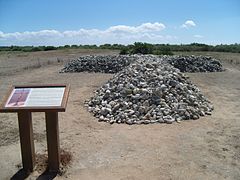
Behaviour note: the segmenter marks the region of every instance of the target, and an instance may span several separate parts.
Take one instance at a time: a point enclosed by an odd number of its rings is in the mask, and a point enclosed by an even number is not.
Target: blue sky
[[[119,1],[107,0],[4,0],[0,0],[0,45],[53,45],[76,44],[93,44],[116,43],[129,44],[138,41],[153,43],[166,43],[175,44],[196,42],[210,44],[221,44],[240,43],[240,0],[154,0],[123,0]]]

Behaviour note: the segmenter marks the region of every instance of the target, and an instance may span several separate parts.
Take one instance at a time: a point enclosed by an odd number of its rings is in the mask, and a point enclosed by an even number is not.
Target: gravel
[[[80,57],[76,60],[74,60],[66,64],[64,68],[60,71],[61,73],[78,72],[94,72],[111,73],[115,73],[120,71],[127,66],[132,62],[136,60],[137,56],[119,55],[112,56],[108,55],[109,56],[84,56]]]
[[[183,120],[194,119],[198,119],[202,116],[206,115],[210,115],[213,108],[213,106],[210,102],[190,80],[176,68],[166,62],[166,58],[159,58],[155,56],[146,55],[144,56],[138,55],[136,59],[128,66],[119,71],[115,76],[95,92],[95,96],[86,101],[86,105],[91,113],[101,121],[112,123],[141,124],[158,123],[172,123],[176,121],[179,122]]]
[[[141,55],[117,55],[113,56],[107,55],[109,56],[83,56],[66,64],[64,68],[60,71],[61,73],[78,72],[93,72],[112,73],[116,73],[122,70],[141,57]],[[224,70],[219,60],[217,60],[211,57],[203,56],[161,56],[158,58],[156,58],[158,56],[148,55],[148,57],[155,57],[155,59],[159,59],[163,60],[177,68],[182,72],[188,72],[192,73],[197,72],[220,72]]]
[[[217,60],[211,57],[203,56],[195,56],[191,55],[193,56],[163,56],[162,58],[166,61],[172,65],[176,68],[177,68],[182,72],[188,72],[192,73],[199,72],[220,72],[224,70],[219,60]]]

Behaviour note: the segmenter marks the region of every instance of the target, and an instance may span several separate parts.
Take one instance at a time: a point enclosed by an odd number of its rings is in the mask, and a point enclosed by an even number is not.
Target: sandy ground
[[[73,52],[55,51],[49,52],[5,54],[0,54],[0,100],[4,96],[7,90],[12,84],[71,83],[71,90],[66,113],[59,113],[60,139],[61,148],[72,154],[72,160],[63,176],[58,176],[54,179],[96,179],[109,180],[115,179],[124,180],[147,179],[192,179],[196,180],[209,179],[240,179],[240,73],[239,68],[240,54],[214,53],[212,55],[220,57],[227,71],[219,73],[202,73],[188,74],[193,82],[198,85],[205,95],[213,102],[215,109],[212,115],[198,120],[191,120],[173,124],[125,125],[101,123],[88,112],[84,106],[84,101],[92,96],[95,90],[112,77],[112,75],[96,73],[61,74],[57,73],[62,67],[64,62],[81,54],[95,53],[96,52],[82,52],[78,50]],[[10,179],[21,167],[21,158],[16,114],[3,114],[0,117],[0,179]],[[46,154],[46,133],[43,113],[33,113],[33,120],[36,154]],[[44,172],[35,170],[27,179],[35,179]],[[40,58],[41,66],[34,66],[35,58]],[[96,53],[112,54],[117,52],[103,51]],[[57,61],[58,57],[63,61]],[[19,62],[24,59],[23,63]]]

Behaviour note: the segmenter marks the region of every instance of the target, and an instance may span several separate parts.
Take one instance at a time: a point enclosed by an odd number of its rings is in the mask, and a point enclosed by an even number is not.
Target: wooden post
[[[19,131],[20,139],[23,170],[27,172],[31,172],[34,170],[35,162],[35,154],[33,134],[32,121],[32,112],[45,112],[46,122],[47,141],[48,153],[48,170],[52,172],[59,172],[60,160],[60,151],[58,119],[58,112],[65,112],[67,104],[70,89],[70,85],[53,84],[49,85],[17,86],[12,86],[9,90],[4,100],[0,105],[0,112],[18,112]],[[47,88],[54,90],[55,87],[56,93],[52,90],[50,94],[44,90]],[[52,104],[51,99],[52,98],[56,100],[55,105]],[[35,102],[38,102],[39,106],[36,106]],[[43,90],[40,88],[44,88]],[[47,102],[50,101],[51,103]],[[24,90],[27,89],[27,91]],[[36,91],[33,90],[36,89]]]
[[[20,137],[21,151],[22,159],[23,169],[28,172],[32,172],[34,168],[35,164],[35,156],[34,141],[33,136],[32,119],[31,112],[27,111],[19,111],[18,113],[19,131]]]
[[[45,113],[46,119],[46,125],[47,139],[48,157],[48,170],[52,172],[57,172],[59,171],[60,159],[59,135],[58,120],[58,112],[47,112]]]

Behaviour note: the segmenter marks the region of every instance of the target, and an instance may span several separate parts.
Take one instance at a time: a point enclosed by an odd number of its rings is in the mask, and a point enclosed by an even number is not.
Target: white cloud
[[[163,43],[168,42],[175,38],[175,37],[161,35],[161,31],[167,27],[163,24],[158,22],[153,23],[149,23],[144,23],[138,26],[130,26],[122,25],[112,26],[104,30],[96,29],[85,29],[66,31],[61,32],[56,30],[48,30],[34,31],[30,32],[28,31],[24,32],[4,33],[0,31],[0,45],[53,45],[76,44],[93,44],[116,43],[120,43],[125,44],[132,43],[136,41],[143,41],[153,43]]]
[[[194,35],[195,38],[203,38],[205,36],[199,35]]]
[[[188,21],[184,21],[186,22],[180,26],[183,28],[187,28],[187,29],[191,27],[195,27],[196,25],[196,23],[195,22],[191,20],[186,20]]]
[[[106,32],[111,33],[140,33],[147,32],[160,31],[166,28],[164,24],[156,22],[154,23],[145,23],[139,26],[131,26],[121,25],[113,26],[107,29]]]
[[[1,30],[0,33],[0,38],[2,38],[4,34]]]

